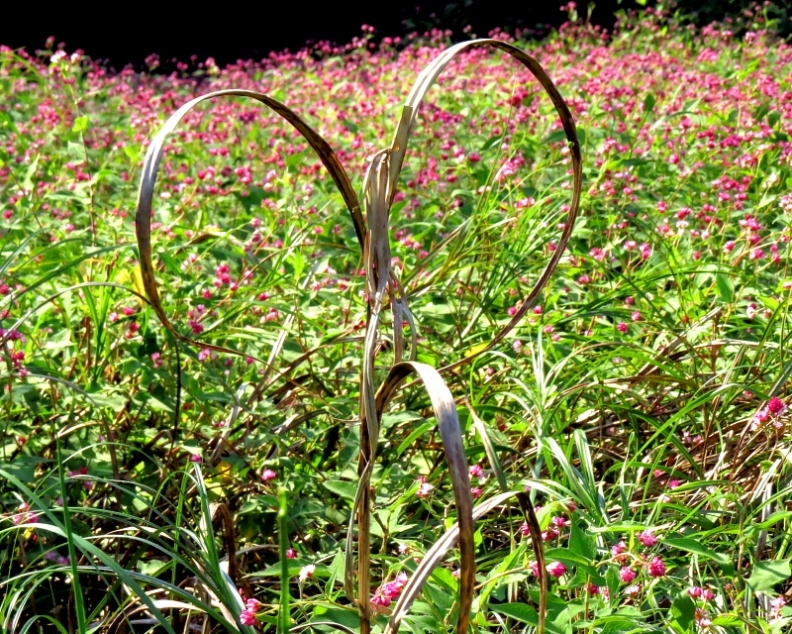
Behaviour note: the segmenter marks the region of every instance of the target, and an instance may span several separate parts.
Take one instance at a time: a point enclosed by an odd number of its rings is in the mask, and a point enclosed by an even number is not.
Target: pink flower
[[[767,408],[772,414],[777,415],[785,411],[787,407],[785,403],[781,399],[777,397],[772,397],[768,403]]]
[[[648,567],[649,573],[652,577],[662,577],[666,575],[666,565],[662,558],[656,555],[650,562]]]
[[[478,464],[469,467],[469,472],[470,476],[480,479],[483,477],[484,473],[483,467]]]
[[[480,487],[472,487],[471,490],[471,495],[473,499],[478,499],[482,497],[483,491]]]
[[[630,583],[637,578],[637,574],[635,570],[628,566],[620,568],[620,577],[623,583]]]
[[[264,482],[268,482],[273,480],[277,477],[277,473],[273,470],[268,468],[263,470],[261,474],[261,478]]]
[[[290,548],[286,551],[286,555],[288,559],[296,559],[297,557],[297,552],[294,548]]]
[[[398,574],[393,581],[382,584],[377,590],[371,600],[372,605],[380,607],[389,607],[394,600],[398,599],[402,592],[408,581],[408,575],[403,572]]]
[[[542,532],[542,539],[545,541],[550,541],[559,537],[560,533],[557,528],[553,527],[549,527],[546,531]]]
[[[17,508],[18,513],[12,517],[12,524],[17,525],[24,523],[34,523],[38,522],[39,516],[36,512],[30,512],[30,504],[26,502],[22,502]]]
[[[245,608],[240,614],[240,621],[243,625],[248,626],[255,626],[257,623],[257,621],[255,613]]]
[[[427,497],[435,487],[431,484],[426,481],[426,476],[421,476],[417,479],[420,483],[419,490],[416,495],[421,498]]]
[[[257,621],[256,617],[256,613],[260,610],[263,604],[255,598],[251,598],[246,601],[246,607],[240,614],[240,620],[243,625],[252,626],[256,625]]]
[[[299,581],[303,582],[312,577],[315,573],[316,566],[312,564],[309,564],[302,567],[299,574]]]
[[[626,587],[624,591],[627,596],[633,597],[637,595],[641,592],[641,588],[640,584],[637,584]]]
[[[565,565],[561,562],[554,562],[547,565],[546,569],[548,573],[555,577],[561,577],[566,573],[567,569]]]
[[[390,598],[383,594],[378,590],[371,599],[370,603],[375,607],[375,612],[378,607],[382,608],[386,608],[390,606],[392,602]]]
[[[625,333],[629,331],[629,327],[627,323],[623,322],[620,322],[617,326],[617,328],[620,332]]]
[[[644,546],[648,547],[652,547],[657,543],[658,539],[654,534],[652,530],[648,529],[641,532],[638,536],[638,538]]]
[[[782,609],[786,606],[786,600],[782,597],[778,597],[771,600],[770,605],[771,609],[770,616],[773,620],[780,618],[781,614],[780,613]]]
[[[712,623],[709,613],[704,609],[700,607],[697,607],[694,614],[694,618],[701,628],[708,628]]]
[[[554,516],[551,520],[552,525],[558,529],[563,529],[570,526],[570,521],[566,518],[562,516]]]

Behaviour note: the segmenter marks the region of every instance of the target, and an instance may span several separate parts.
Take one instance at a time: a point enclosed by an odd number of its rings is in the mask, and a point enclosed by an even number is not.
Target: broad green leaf
[[[746,580],[746,584],[755,592],[770,592],[779,584],[784,583],[792,577],[792,570],[790,567],[790,559],[785,559],[776,561],[763,561],[757,562],[754,566],[750,577]]]
[[[733,563],[727,554],[715,551],[702,545],[698,541],[688,538],[668,538],[663,541],[668,546],[696,554],[700,556],[718,563],[726,574],[733,574],[734,568]]]
[[[357,487],[355,483],[349,481],[339,480],[327,480],[322,483],[325,488],[339,496],[347,499],[354,500]]]

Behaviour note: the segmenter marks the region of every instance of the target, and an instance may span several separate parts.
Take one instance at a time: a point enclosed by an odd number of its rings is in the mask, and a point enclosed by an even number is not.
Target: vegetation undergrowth
[[[0,51],[0,342],[3,359],[0,557],[0,630],[12,632],[366,632],[398,627],[399,631],[564,632],[785,632],[790,624],[790,455],[788,401],[789,214],[792,210],[792,48],[767,36],[761,10],[740,40],[724,24],[693,30],[649,9],[607,34],[574,19],[544,42],[526,42],[491,34],[528,52],[547,70],[573,114],[582,148],[584,188],[578,221],[569,225],[574,153],[552,101],[521,64],[484,47],[459,51],[422,104],[397,187],[375,188],[388,166],[370,158],[396,136],[401,108],[416,77],[444,48],[446,34],[436,32],[371,48],[367,34],[345,48],[327,45],[218,69],[211,60],[169,76],[110,71],[76,53]],[[248,99],[228,97],[195,105],[161,143],[162,158],[151,204],[152,271],[138,250],[132,218],[147,147],[171,113],[198,95],[231,89],[264,93],[288,106],[329,143],[354,187],[343,195],[307,142],[273,112]],[[359,250],[367,238],[352,208],[360,195],[373,233],[371,210],[388,200],[390,250]],[[450,394],[408,383],[396,392],[411,354],[420,368],[439,368]],[[476,570],[451,543],[466,540],[459,499],[475,500],[469,550]],[[448,412],[456,409],[462,458],[446,462]],[[559,264],[535,305],[525,303],[554,254]],[[368,533],[353,529],[353,507],[372,512]],[[488,344],[526,309],[529,313],[496,347]],[[370,413],[391,402],[372,434]],[[459,610],[466,583],[472,593],[472,610]],[[532,503],[542,539],[531,540]],[[381,334],[366,326],[381,308]]]

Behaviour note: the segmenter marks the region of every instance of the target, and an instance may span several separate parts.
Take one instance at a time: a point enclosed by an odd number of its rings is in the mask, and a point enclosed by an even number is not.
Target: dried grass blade
[[[367,280],[369,296],[369,312],[365,342],[361,381],[361,406],[362,422],[359,462],[359,477],[356,501],[358,528],[358,605],[361,617],[361,634],[369,634],[371,619],[369,598],[370,588],[370,527],[371,499],[369,487],[372,470],[376,457],[380,416],[376,413],[375,392],[375,357],[378,343],[380,317],[390,278],[391,256],[388,235],[389,213],[388,195],[390,190],[389,173],[389,150],[383,150],[374,156],[368,168],[364,189],[368,227],[365,245]],[[347,563],[351,560],[352,546],[352,533],[350,529],[347,538]],[[345,579],[345,589],[349,592],[350,585],[348,575]]]
[[[138,195],[136,218],[136,232],[140,256],[140,265],[143,284],[152,306],[165,327],[183,342],[221,352],[239,355],[238,351],[193,340],[179,333],[168,318],[160,300],[152,259],[151,220],[154,193],[158,171],[164,152],[166,140],[186,114],[202,101],[224,96],[234,96],[249,97],[267,106],[298,130],[317,154],[340,190],[352,218],[359,244],[363,247],[365,238],[365,224],[358,199],[350,180],[330,145],[298,115],[287,106],[263,93],[253,91],[232,89],[212,92],[198,97],[181,106],[166,122],[154,138],[146,153]]]
[[[405,379],[414,373],[421,379],[430,398],[441,435],[454,493],[457,508],[459,528],[458,533],[461,559],[459,612],[456,631],[460,634],[466,633],[469,626],[475,580],[475,557],[473,503],[470,487],[468,467],[458,415],[453,396],[437,370],[425,364],[417,362],[405,362],[393,366],[376,396],[377,415],[378,419]],[[390,623],[397,623],[396,632],[400,618],[395,620],[395,614]]]
[[[466,357],[441,368],[441,372],[449,371],[466,363],[490,350],[499,343],[518,325],[525,315],[536,303],[542,290],[547,283],[561,258],[571,235],[578,212],[582,189],[582,156],[575,124],[567,104],[554,84],[542,67],[534,58],[512,44],[493,39],[478,39],[460,43],[447,49],[436,58],[420,74],[406,102],[391,148],[391,182],[396,183],[404,161],[409,137],[415,125],[419,108],[428,90],[455,56],[467,48],[484,45],[506,52],[524,65],[534,75],[551,99],[560,118],[569,144],[573,173],[573,188],[572,199],[562,235],[553,254],[540,277],[519,310],[506,326],[485,346]],[[396,190],[393,186],[390,196],[391,203]]]

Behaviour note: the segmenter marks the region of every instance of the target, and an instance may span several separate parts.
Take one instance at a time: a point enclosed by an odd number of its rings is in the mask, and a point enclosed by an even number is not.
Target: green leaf
[[[590,566],[590,561],[585,557],[578,554],[567,548],[553,548],[546,551],[545,555],[548,560],[558,560],[570,565]]]
[[[616,566],[609,566],[606,576],[607,585],[610,597],[615,597],[619,596],[619,590],[621,582],[619,570]]]
[[[356,610],[340,608],[341,607],[326,607],[330,604],[319,604],[314,610],[312,620],[318,622],[333,621],[353,630],[359,630],[360,626],[360,619]]]
[[[734,287],[733,283],[729,277],[720,273],[715,276],[716,285],[721,299],[725,302],[730,303],[734,301]]]
[[[536,626],[538,625],[538,615],[536,610],[532,607],[524,603],[505,603],[501,604],[490,605],[491,610],[505,615],[525,623]]]
[[[757,524],[756,527],[764,530],[768,529],[777,523],[788,518],[792,517],[792,511],[779,511],[769,516],[766,520],[762,522]]]
[[[651,113],[654,109],[656,102],[656,98],[652,93],[648,93],[645,98],[643,104],[645,113]]]
[[[349,481],[339,480],[327,480],[322,483],[325,488],[343,498],[354,500],[356,492],[357,486],[355,483]]]
[[[359,127],[357,124],[352,121],[348,119],[343,119],[341,122],[342,124],[350,133],[355,134],[359,131]]]
[[[73,132],[81,133],[87,130],[89,126],[89,117],[85,115],[76,118],[72,129]]]
[[[37,154],[26,170],[25,173],[22,184],[23,188],[27,191],[32,191],[34,187],[33,180],[36,174],[39,165],[40,155]]]
[[[741,618],[734,614],[725,613],[717,616],[712,620],[712,625],[717,626],[732,626],[741,624],[743,621]]]
[[[573,521],[571,527],[569,543],[569,548],[571,552],[584,558],[590,563],[596,556],[596,545],[593,539],[587,535],[577,522]]]
[[[792,570],[790,567],[790,559],[774,561],[765,561],[757,562],[754,567],[750,578],[746,580],[746,584],[755,592],[771,592],[775,586],[788,580],[792,575]]]
[[[682,632],[687,632],[694,620],[696,605],[687,594],[681,594],[674,601],[671,608],[671,614],[673,618],[673,622],[676,623]]]
[[[415,428],[402,442],[397,449],[396,454],[398,457],[408,449],[412,447],[417,439],[432,429],[436,426],[436,422],[432,420],[423,423]]]
[[[703,546],[696,540],[688,538],[667,538],[664,543],[668,546],[696,554],[707,559],[714,561],[720,565],[726,574],[733,574],[734,569],[732,560],[724,553],[717,552]]]

